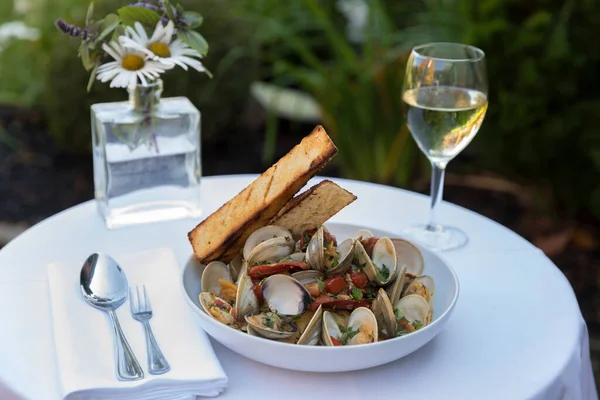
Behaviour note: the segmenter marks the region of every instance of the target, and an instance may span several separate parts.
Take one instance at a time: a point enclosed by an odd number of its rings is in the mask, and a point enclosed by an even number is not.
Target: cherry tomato
[[[342,343],[333,337],[331,335],[330,338],[334,346],[342,346]]]
[[[370,258],[372,255],[373,248],[379,239],[380,238],[375,237],[371,237],[371,238],[361,240],[361,243],[365,249]]]
[[[346,289],[346,284],[345,280],[341,275],[337,275],[330,278],[325,281],[325,287],[326,291],[330,293],[335,295],[339,293],[343,290]]]
[[[352,282],[356,287],[361,288],[365,288],[368,284],[368,279],[367,275],[363,272],[362,271],[352,272],[351,277]]]

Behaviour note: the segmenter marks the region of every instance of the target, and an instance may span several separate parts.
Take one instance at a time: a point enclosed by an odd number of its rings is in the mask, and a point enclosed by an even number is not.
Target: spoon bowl
[[[133,352],[122,330],[115,311],[120,306],[126,301],[128,294],[128,281],[123,271],[114,259],[104,253],[94,253],[88,257],[82,267],[80,275],[80,286],[83,297],[89,304],[108,313],[112,322],[115,341],[116,365],[116,373],[119,380],[128,381],[142,379],[144,375],[142,369]]]

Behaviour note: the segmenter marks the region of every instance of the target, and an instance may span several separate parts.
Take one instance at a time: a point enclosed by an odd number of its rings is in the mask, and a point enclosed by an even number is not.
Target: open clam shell
[[[427,275],[422,275],[414,278],[407,284],[402,296],[414,294],[422,296],[431,306],[433,304],[433,300],[435,292],[435,284],[433,278]]]
[[[288,238],[292,249],[294,245],[292,235],[288,230],[282,227],[274,225],[269,225],[258,229],[251,234],[246,241],[244,245],[243,252],[243,259],[248,260],[252,251],[260,244],[268,240],[281,237]],[[266,261],[264,260],[258,260],[261,261]]]
[[[309,308],[311,301],[311,297],[308,291],[300,282],[288,275],[276,274],[278,275],[272,275],[265,279],[261,287],[261,293],[270,310],[280,315],[293,316],[299,315],[303,313]]]
[[[355,239],[347,239],[338,245],[336,250],[338,254],[338,265],[332,268],[326,270],[327,275],[333,275],[344,274],[351,266],[354,254]]]
[[[373,301],[371,306],[371,310],[375,316],[378,324],[378,331],[381,336],[387,338],[392,338],[396,336],[397,324],[392,304],[387,294],[383,288],[380,288],[376,297]]]
[[[253,283],[247,273],[243,273],[240,277],[238,284],[238,288],[236,298],[236,319],[241,322],[244,321],[245,316],[257,313],[259,309],[259,302],[253,289]]]
[[[297,342],[298,345],[317,345],[321,337],[322,324],[323,314],[322,306],[319,306],[313,315]]]
[[[260,263],[270,261],[278,261],[289,256],[293,252],[294,246],[293,240],[287,237],[275,237],[262,242],[255,247],[253,249],[249,254],[247,260],[249,267]]]
[[[202,292],[199,296],[199,301],[204,311],[209,315],[218,321],[226,325],[233,327],[237,329],[239,326],[232,312],[233,311],[232,306],[223,299],[220,298],[214,294],[209,292]]]
[[[333,313],[329,311],[323,311],[322,321],[321,340],[324,346],[334,346],[332,338],[340,341],[343,335],[342,330],[346,325],[346,321],[340,315]]]
[[[243,257],[241,252],[235,256],[229,264],[229,271],[231,275],[232,281],[235,282],[237,281],[242,271],[243,263]]]
[[[316,270],[307,270],[303,271],[296,272],[291,274],[291,277],[299,281],[302,285],[306,285],[317,281],[317,279],[322,279],[326,276],[324,273]]]
[[[348,339],[347,345],[354,345],[371,343],[378,341],[378,327],[376,318],[372,311],[365,307],[358,307],[351,314],[348,321],[348,330],[358,331],[354,336]]]
[[[395,250],[393,244],[389,238],[379,238],[373,248],[372,257],[369,256],[360,241],[355,241],[355,249],[354,253],[357,257],[360,265],[363,266],[363,270],[369,279],[370,282],[374,283],[378,286],[386,286],[395,276],[397,263]]]
[[[209,292],[218,295],[220,295],[221,286],[219,282],[219,278],[225,280],[229,282],[233,282],[231,276],[228,266],[224,263],[219,261],[214,261],[207,264],[202,274],[201,284],[201,288],[202,292]]]
[[[306,260],[309,265],[312,269],[324,272],[325,257],[324,252],[324,231],[323,233],[324,227],[320,226],[310,240],[307,247],[306,252]]]
[[[400,299],[396,305],[396,307],[401,314],[412,324],[418,321],[424,326],[428,325],[431,321],[432,315],[432,310],[427,301],[419,295],[411,294]]]
[[[297,330],[296,326],[287,318],[272,312],[267,312],[258,314],[245,316],[245,319],[248,325],[248,329],[253,329],[259,336],[270,339],[285,339],[294,335]]]
[[[406,280],[406,274],[407,266],[403,265],[399,267],[399,270],[394,280],[386,289],[389,299],[391,304],[395,304],[399,300],[403,293],[404,287]]]
[[[306,258],[306,253],[302,252],[295,252],[289,255],[290,260],[295,261],[305,262]]]
[[[357,231],[356,231],[353,237],[356,240],[361,240],[370,238],[374,236],[372,232],[370,230],[366,229],[361,229]]]
[[[406,272],[415,275],[421,275],[424,268],[424,259],[422,253],[415,245],[408,241],[401,239],[395,238],[391,240],[395,248],[398,268],[404,265],[406,266]]]

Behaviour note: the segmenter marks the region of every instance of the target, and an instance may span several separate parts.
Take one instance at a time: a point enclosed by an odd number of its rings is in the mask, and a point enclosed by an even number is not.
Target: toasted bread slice
[[[290,200],[271,221],[269,225],[276,225],[284,227],[291,231],[292,235],[296,238],[300,236],[304,231],[316,228],[328,220],[342,209],[354,201],[358,197],[329,180],[325,180],[308,189]]]
[[[209,216],[188,234],[195,255],[202,264],[216,260],[228,262],[239,253],[249,235],[257,229],[267,224],[294,195],[320,170],[337,154],[337,149],[321,125],[317,127],[287,154],[238,194]]]

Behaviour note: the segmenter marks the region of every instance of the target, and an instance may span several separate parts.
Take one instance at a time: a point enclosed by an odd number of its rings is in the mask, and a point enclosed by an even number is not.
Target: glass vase
[[[105,220],[107,227],[111,228],[191,217],[201,216],[200,199],[201,166],[200,113],[188,99],[183,97],[161,98],[162,80],[129,88],[129,101],[96,104],[91,107],[95,196],[99,209]]]

